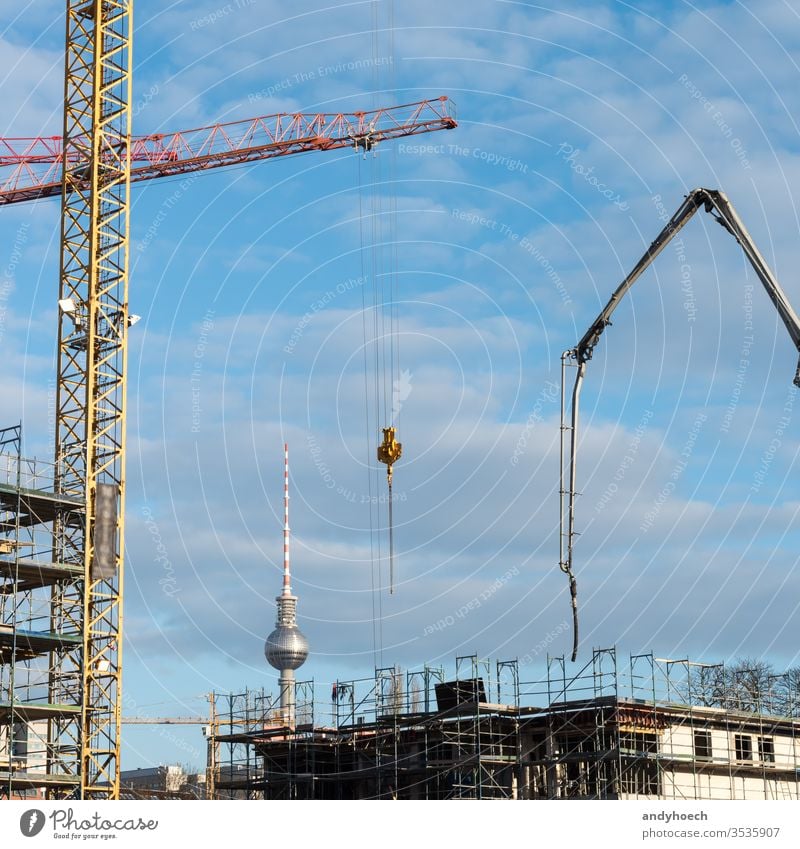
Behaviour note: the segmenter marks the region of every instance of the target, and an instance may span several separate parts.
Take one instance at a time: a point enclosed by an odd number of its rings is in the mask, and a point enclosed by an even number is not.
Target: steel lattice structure
[[[393,107],[349,113],[312,113],[278,114],[213,125],[180,132],[132,137],[131,145],[131,181],[141,181],[280,157],[292,154],[355,147],[366,150],[383,141],[451,128],[457,126],[451,100],[441,97]],[[61,191],[61,176],[64,165],[75,175],[86,163],[77,152],[79,147],[88,147],[86,140],[76,136],[71,146],[64,147],[61,139],[54,137],[0,138],[0,166],[10,170],[0,181],[0,205],[54,196]]]
[[[79,722],[57,718],[51,740],[60,748],[73,744],[80,753],[81,798],[118,798],[119,790],[120,714],[124,518],[125,371],[128,323],[128,267],[132,0],[68,0],[63,147],[61,259],[59,297],[62,307],[59,323],[56,416],[56,493],[85,499],[85,521],[81,524],[56,523],[54,559],[83,565],[83,581],[54,590],[53,619],[57,630],[77,628],[83,639],[79,650],[65,653],[51,683],[51,703],[68,703],[78,697],[81,708]],[[98,492],[105,493],[109,515],[98,525]]]

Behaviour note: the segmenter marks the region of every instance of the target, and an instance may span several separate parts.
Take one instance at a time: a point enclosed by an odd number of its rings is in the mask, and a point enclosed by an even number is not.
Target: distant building
[[[11,724],[0,724],[0,772],[4,773],[12,779],[17,779],[15,787],[0,787],[0,794],[6,795],[11,799],[25,799],[44,798],[45,794],[41,787],[33,786],[26,788],[22,784],[21,777],[28,775],[34,776],[44,774],[46,767],[46,743],[48,731],[47,720],[37,720],[30,722],[18,721]]]
[[[186,773],[180,765],[161,765],[154,767],[122,771],[120,775],[120,793],[125,798],[205,798],[205,774]]]
[[[48,732],[47,720],[36,720],[29,722],[19,722],[0,726],[0,771],[9,776],[12,787],[0,785],[0,794],[11,799],[24,799],[45,798],[45,790],[39,785],[47,770],[46,745]],[[171,765],[123,771],[120,775],[121,797],[126,798],[206,798],[206,773],[187,773],[181,766]]]

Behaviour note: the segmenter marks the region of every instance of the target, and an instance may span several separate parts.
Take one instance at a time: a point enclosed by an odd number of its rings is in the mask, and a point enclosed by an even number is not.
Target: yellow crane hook
[[[383,443],[377,447],[377,457],[378,461],[387,465],[387,476],[390,489],[391,488],[393,465],[402,455],[402,444],[397,441],[395,437],[396,433],[396,427],[382,428],[383,434]]]

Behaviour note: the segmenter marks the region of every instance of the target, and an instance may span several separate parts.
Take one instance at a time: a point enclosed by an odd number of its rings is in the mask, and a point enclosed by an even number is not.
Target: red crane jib
[[[435,99],[370,111],[346,113],[279,114],[220,124],[174,133],[134,136],[131,140],[131,181],[140,181],[317,150],[333,150],[349,146],[366,150],[385,140],[457,127],[452,103],[446,96]],[[61,137],[38,137],[34,138],[0,138],[0,189],[0,205],[39,199],[61,194],[65,163],[67,181],[78,189],[87,179],[87,174],[69,170],[70,162],[86,161],[79,151],[88,144],[88,139],[72,138],[65,154]]]

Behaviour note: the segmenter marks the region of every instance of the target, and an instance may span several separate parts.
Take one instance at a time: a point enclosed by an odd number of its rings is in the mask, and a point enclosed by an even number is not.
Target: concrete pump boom
[[[617,288],[604,308],[575,347],[562,353],[560,503],[559,566],[569,579],[573,621],[573,644],[572,661],[576,660],[578,641],[577,585],[573,570],[573,554],[575,535],[576,460],[580,394],[587,364],[606,327],[610,325],[612,315],[632,286],[674,237],[701,207],[732,235],[744,252],[786,327],[796,349],[800,352],[800,321],[779,284],[726,195],[722,191],[700,188],[692,190],[633,269]],[[570,423],[566,423],[566,368],[570,364],[577,368],[571,399]],[[793,379],[796,386],[800,387],[800,360]],[[569,458],[566,462],[566,431],[570,431]],[[568,471],[568,481],[565,487],[565,475]]]

